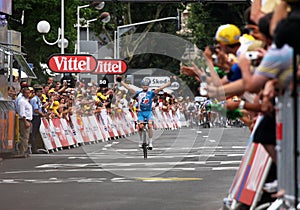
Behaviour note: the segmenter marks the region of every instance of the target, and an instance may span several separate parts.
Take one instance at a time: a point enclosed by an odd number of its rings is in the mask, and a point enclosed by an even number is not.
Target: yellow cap
[[[98,97],[103,100],[107,100],[108,98],[108,96],[104,96],[101,92],[98,92],[97,94],[97,98]]]
[[[53,88],[49,90],[48,93],[54,93],[55,91]]]
[[[251,42],[255,40],[255,38],[251,35],[247,34],[243,34],[239,39],[240,43],[242,44],[247,42]]]
[[[57,101],[54,101],[53,104],[54,107],[56,107],[60,105],[61,104]]]
[[[221,43],[223,44],[230,45],[235,44],[239,42],[239,39],[241,35],[241,33],[240,29],[236,26],[232,24],[226,24],[224,25],[220,25],[218,29],[215,36],[216,41]]]

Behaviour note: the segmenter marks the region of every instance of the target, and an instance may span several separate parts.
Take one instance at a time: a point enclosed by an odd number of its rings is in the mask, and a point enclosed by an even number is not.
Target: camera
[[[246,58],[250,60],[255,60],[259,58],[259,52],[257,51],[248,51],[250,52],[246,52]]]

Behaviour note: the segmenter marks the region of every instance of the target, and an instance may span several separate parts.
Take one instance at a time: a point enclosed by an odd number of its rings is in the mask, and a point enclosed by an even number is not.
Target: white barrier
[[[52,151],[72,146],[72,145],[76,146],[82,144],[88,144],[101,141],[104,142],[110,139],[114,139],[131,135],[137,132],[135,124],[137,120],[137,114],[132,112],[123,113],[123,112],[110,116],[105,110],[95,115],[84,116],[72,115],[70,123],[66,119],[60,118],[47,119],[43,118],[40,128],[40,132],[46,149]],[[180,128],[177,117],[171,113],[163,112],[159,110],[153,110],[154,122],[154,129],[176,129]]]

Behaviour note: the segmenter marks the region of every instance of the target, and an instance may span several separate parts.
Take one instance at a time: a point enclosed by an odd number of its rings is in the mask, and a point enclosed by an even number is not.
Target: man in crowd
[[[30,133],[30,131],[32,124],[31,124],[33,112],[31,104],[29,103],[29,99],[30,91],[28,87],[24,87],[22,91],[22,95],[19,101],[18,102],[18,106],[19,122],[20,141],[19,150],[21,155],[25,157],[28,157],[28,145]]]
[[[41,101],[41,97],[43,92],[43,90],[42,86],[36,85],[38,86],[34,86],[35,95],[30,101],[33,111],[32,122],[32,129],[30,137],[30,142],[33,154],[38,153],[37,149],[37,145],[40,135],[39,129],[41,124],[41,117],[44,117],[45,115],[43,112],[43,106]]]

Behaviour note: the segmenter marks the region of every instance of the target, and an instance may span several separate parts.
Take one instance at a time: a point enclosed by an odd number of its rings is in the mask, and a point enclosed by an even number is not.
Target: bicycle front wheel
[[[143,143],[142,146],[143,151],[144,159],[147,159],[147,144],[145,143]]]

